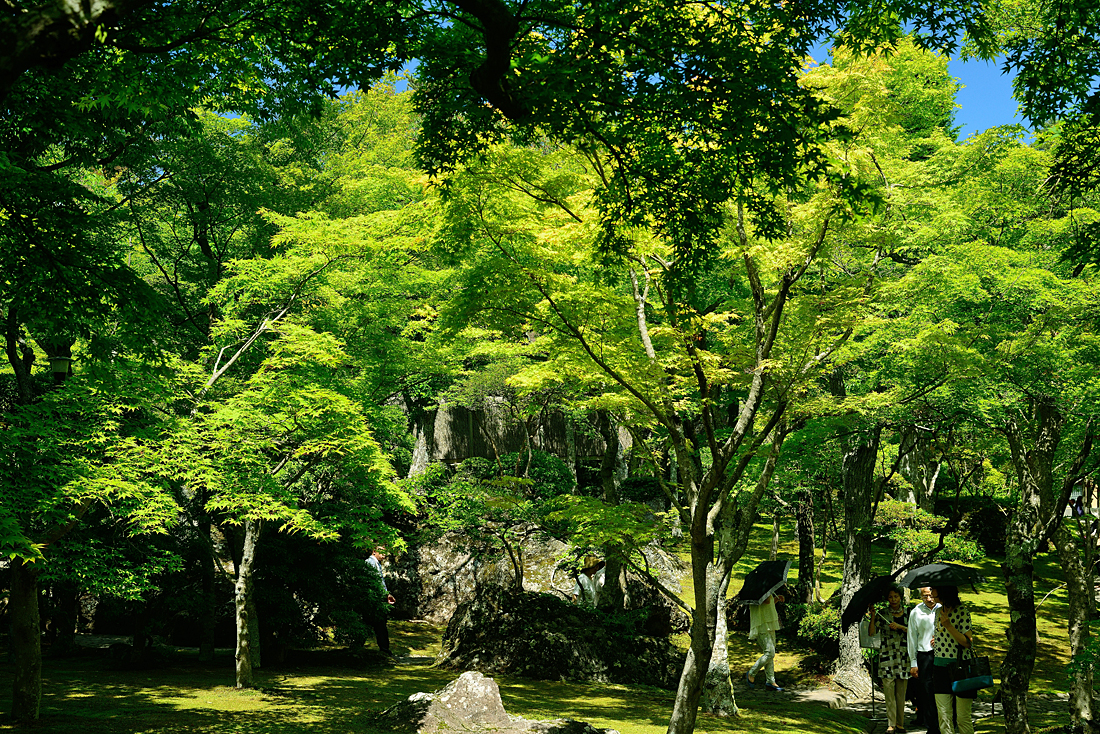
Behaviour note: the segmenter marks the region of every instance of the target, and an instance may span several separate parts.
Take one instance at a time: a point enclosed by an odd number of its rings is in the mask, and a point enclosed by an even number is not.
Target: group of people
[[[974,734],[971,707],[977,692],[956,694],[952,692],[953,673],[956,662],[972,657],[973,638],[970,612],[961,601],[956,586],[923,587],[920,591],[923,602],[909,611],[903,605],[901,587],[891,586],[885,594],[886,609],[869,608],[870,621],[868,629],[872,636],[881,633],[879,672],[883,684],[888,723],[887,734],[905,733],[905,702],[909,680],[914,679],[918,687],[913,698],[916,708],[915,725],[924,726],[930,734]]]
[[[973,638],[970,610],[962,603],[956,586],[923,587],[920,591],[922,603],[910,610],[905,607],[901,587],[892,584],[884,595],[885,608],[869,607],[869,632],[872,637],[880,635],[879,666],[887,709],[888,734],[906,733],[905,704],[909,692],[916,708],[915,726],[924,726],[929,734],[974,734],[971,706],[977,692],[955,694],[952,690],[955,664],[972,656]],[[762,653],[743,678],[750,688],[756,688],[758,675],[763,670],[766,690],[781,691],[774,674],[775,632],[782,627],[775,603],[784,601],[784,596],[772,593],[762,603],[749,605],[750,626],[749,639],[756,640]],[[910,679],[916,681],[917,691],[908,691]]]

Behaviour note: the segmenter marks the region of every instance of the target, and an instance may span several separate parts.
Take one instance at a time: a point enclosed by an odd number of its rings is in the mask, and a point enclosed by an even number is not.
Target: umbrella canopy
[[[903,586],[909,588],[916,588],[928,586],[959,586],[984,581],[984,577],[976,569],[949,563],[933,563],[910,570],[899,583]]]
[[[783,561],[763,561],[745,577],[744,583],[736,598],[738,604],[760,604],[773,592],[785,584],[791,564],[791,560]]]
[[[857,624],[870,605],[883,599],[887,589],[894,583],[894,577],[890,575],[880,575],[873,578],[855,592],[842,614],[841,619],[842,630],[846,632],[852,624]]]

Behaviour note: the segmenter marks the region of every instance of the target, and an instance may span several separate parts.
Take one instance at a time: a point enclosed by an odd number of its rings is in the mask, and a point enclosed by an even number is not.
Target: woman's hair
[[[888,598],[891,593],[897,593],[900,598],[904,601],[904,595],[901,586],[895,583],[893,583],[886,587],[883,593],[883,599],[888,601]]]
[[[958,591],[958,587],[953,585],[947,586],[934,586],[939,602],[945,607],[953,609],[958,607],[962,604]]]

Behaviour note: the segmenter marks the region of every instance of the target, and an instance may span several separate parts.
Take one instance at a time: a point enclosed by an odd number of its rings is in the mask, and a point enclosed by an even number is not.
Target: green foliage
[[[131,362],[126,369],[87,369],[32,405],[22,406],[7,414],[6,422],[0,430],[0,453],[4,458],[0,478],[6,489],[4,513],[17,522],[25,542],[36,543],[74,522],[78,522],[92,505],[110,505],[119,521],[132,533],[163,532],[165,527],[175,522],[178,508],[158,474],[154,454],[156,432],[150,417],[156,403],[165,397],[163,373]]]
[[[640,549],[654,541],[671,537],[674,513],[655,513],[645,505],[634,502],[623,502],[618,505],[609,505],[599,498],[570,495],[562,495],[551,501],[548,517],[555,522],[562,523],[575,554],[581,555],[591,552],[604,552],[609,548],[622,555],[624,559],[632,559]]]
[[[380,579],[366,564],[366,550],[356,548],[348,537],[324,544],[298,535],[279,534],[266,540],[256,568],[257,602],[265,626],[280,643],[294,647],[310,647],[330,639],[342,644],[360,645],[371,636],[370,624],[389,613]]]
[[[81,591],[103,598],[107,597],[127,601],[139,601],[149,598],[162,589],[166,575],[182,571],[182,558],[172,551],[149,543],[125,543],[78,532],[70,534],[51,547],[49,561],[41,578],[44,584],[58,581],[74,583]]]
[[[887,529],[888,537],[908,553],[915,555],[926,553],[939,545],[940,529],[947,524],[947,519],[927,512],[909,503],[884,499],[879,505],[875,520],[876,525]],[[982,559],[984,555],[977,543],[961,532],[950,532],[944,538],[944,547],[934,555],[937,560],[970,562]]]
[[[477,481],[482,480],[487,480],[497,475],[498,469],[497,464],[487,457],[470,457],[459,464],[455,470],[456,476],[464,479]],[[428,467],[424,474],[428,474],[432,467],[437,465],[433,465]]]
[[[575,482],[567,464],[554,454],[541,451],[534,451],[529,454],[525,451],[506,454],[501,457],[501,464],[509,473],[524,474],[531,482],[526,491],[529,496],[536,501],[548,499],[572,492],[575,487]]]
[[[840,624],[841,613],[838,608],[832,605],[815,602],[807,606],[799,621],[797,638],[807,646],[828,657],[835,657],[839,652]]]

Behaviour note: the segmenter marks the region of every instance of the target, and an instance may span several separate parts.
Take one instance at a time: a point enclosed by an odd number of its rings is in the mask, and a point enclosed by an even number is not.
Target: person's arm
[[[952,636],[958,645],[967,650],[971,645],[971,637],[969,629],[969,623],[965,624],[966,629],[962,633],[951,623],[950,616],[942,606],[938,613],[941,626]],[[965,619],[969,620],[969,613],[966,611]]]
[[[917,649],[914,631],[914,624],[910,618],[907,633],[907,646],[910,663],[910,673],[911,677],[918,677],[918,672],[916,656]],[[915,608],[910,613],[910,617],[917,612]]]
[[[868,633],[873,637],[876,633],[876,628],[877,614],[874,608],[874,605],[871,605],[868,610],[870,614],[870,621],[868,629]]]

